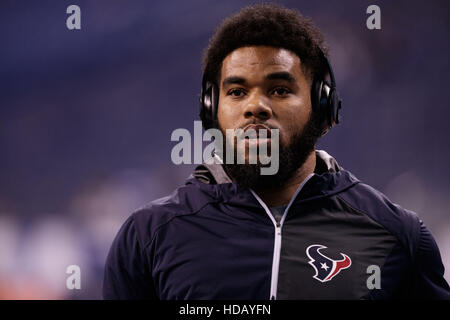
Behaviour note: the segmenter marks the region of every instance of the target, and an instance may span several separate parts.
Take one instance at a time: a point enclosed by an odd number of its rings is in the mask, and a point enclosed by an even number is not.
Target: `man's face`
[[[261,123],[271,128],[279,128],[280,145],[290,145],[295,134],[301,132],[309,120],[311,112],[310,84],[301,67],[301,62],[298,56],[289,50],[264,46],[253,46],[239,48],[230,53],[223,61],[221,71],[218,116],[219,125],[222,130],[244,128],[251,123]]]
[[[279,171],[274,175],[260,175],[260,164],[249,164],[247,151],[244,164],[224,164],[224,168],[237,184],[252,188],[277,188],[283,185],[306,160],[309,154],[314,150],[315,144],[320,135],[319,119],[316,113],[312,113],[310,98],[310,84],[301,67],[301,62],[297,55],[287,50],[271,47],[256,46],[239,48],[232,52],[224,59],[221,71],[218,116],[219,127],[225,136],[227,129],[246,129],[249,124],[259,124],[269,128],[279,130],[279,155],[270,155],[279,157]],[[223,149],[225,154],[226,148],[224,144]],[[257,143],[264,143],[261,139]],[[237,148],[235,144],[235,153]]]

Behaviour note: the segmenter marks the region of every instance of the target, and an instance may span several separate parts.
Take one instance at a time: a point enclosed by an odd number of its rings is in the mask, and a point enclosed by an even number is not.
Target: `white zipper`
[[[257,200],[261,205],[273,223],[275,228],[274,248],[271,279],[270,300],[274,300],[276,299],[278,280],[280,259],[281,247],[281,241],[282,239],[281,234],[281,230],[288,211],[296,197],[304,185],[314,174],[314,173],[309,174],[300,185],[291,199],[282,216],[282,217],[278,223],[273,216],[273,215],[268,207],[256,193],[252,190],[250,190]]]

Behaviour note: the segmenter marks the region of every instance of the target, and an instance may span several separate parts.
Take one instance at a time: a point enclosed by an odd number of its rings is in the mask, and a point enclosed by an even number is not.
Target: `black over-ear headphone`
[[[319,79],[314,79],[311,89],[311,100],[313,112],[317,112],[324,123],[323,128],[322,135],[326,134],[331,127],[340,123],[340,111],[342,102],[339,98],[338,93],[336,88],[336,84],[332,68],[330,63],[323,51],[319,48],[322,57],[328,69],[324,77]],[[204,72],[202,79],[202,85],[200,97],[200,117],[205,130],[212,128],[218,128],[217,112],[218,108],[219,89],[216,83],[208,78]],[[328,83],[326,79],[328,75],[330,79],[330,83]]]

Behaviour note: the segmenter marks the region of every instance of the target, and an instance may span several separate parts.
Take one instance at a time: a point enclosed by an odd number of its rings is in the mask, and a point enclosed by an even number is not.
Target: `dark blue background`
[[[170,159],[170,152],[175,143],[170,141],[172,130],[185,127],[192,132],[198,111],[197,98],[200,89],[202,52],[220,21],[251,1],[103,1],[24,1],[2,0],[0,4],[0,297],[75,298],[100,298],[103,262],[112,239],[125,218],[136,208],[171,191],[189,175],[194,165],[175,166]],[[331,59],[343,105],[343,123],[321,140],[319,146],[334,156],[341,165],[403,206],[417,212],[437,238],[446,266],[450,268],[449,167],[450,153],[447,140],[450,132],[448,111],[449,75],[449,6],[447,1],[279,1],[311,17],[323,32],[331,49]],[[65,268],[71,264],[80,265],[82,272],[82,290],[68,291],[65,286]],[[70,31],[66,27],[66,7],[75,3],[81,7],[81,30]],[[371,3],[381,7],[381,30],[368,30],[366,9]]]

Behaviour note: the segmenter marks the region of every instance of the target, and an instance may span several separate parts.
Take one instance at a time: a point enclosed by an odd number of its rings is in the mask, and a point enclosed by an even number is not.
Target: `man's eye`
[[[288,88],[279,87],[277,88],[276,88],[272,90],[272,94],[274,94],[278,96],[282,96],[290,93],[290,90],[286,89]]]
[[[231,95],[235,97],[240,97],[244,95],[246,93],[241,89],[233,89],[228,92],[228,95]]]

